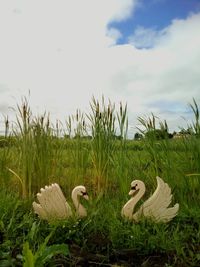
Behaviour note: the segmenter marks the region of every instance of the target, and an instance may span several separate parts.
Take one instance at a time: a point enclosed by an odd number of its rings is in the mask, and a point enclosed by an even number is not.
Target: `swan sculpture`
[[[39,202],[39,204],[34,201],[32,205],[33,205],[34,212],[39,215],[40,219],[43,219],[49,221],[61,220],[69,218],[72,214],[72,210],[70,206],[67,202],[60,187],[57,183],[54,183],[49,186],[45,186],[45,188],[41,188],[39,193],[37,193],[37,198]],[[75,207],[76,213],[79,217],[83,217],[87,216],[87,212],[86,210],[80,202],[80,197],[84,197],[87,201],[89,198],[85,187],[81,185],[79,185],[74,188],[71,195],[73,203]]]
[[[135,206],[145,193],[145,185],[141,180],[136,180],[131,183],[131,189],[129,195],[133,197],[126,203],[122,209],[121,214],[124,217],[130,220],[137,222],[143,217],[149,218],[155,222],[165,222],[163,223],[169,222],[172,218],[176,216],[179,209],[179,204],[177,203],[172,207],[167,208],[170,204],[172,199],[171,189],[168,184],[164,182],[161,178],[157,176],[157,187],[155,191],[151,197],[142,204],[138,211],[133,214],[134,208]]]

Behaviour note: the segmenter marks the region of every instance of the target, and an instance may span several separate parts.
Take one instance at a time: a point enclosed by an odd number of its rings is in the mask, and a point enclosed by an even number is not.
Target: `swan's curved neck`
[[[137,203],[143,196],[145,192],[145,186],[142,186],[139,190],[137,194],[131,198],[132,201],[134,205],[134,208]]]
[[[134,212],[135,207],[139,200],[141,199],[145,192],[145,186],[143,183],[142,185],[135,196],[132,196],[130,200],[126,203],[122,210],[122,215],[130,219],[132,219],[134,216],[133,212]]]
[[[76,210],[78,216],[83,217],[85,217],[87,214],[86,210],[80,202],[80,198],[77,193],[75,189],[72,193],[72,200]]]

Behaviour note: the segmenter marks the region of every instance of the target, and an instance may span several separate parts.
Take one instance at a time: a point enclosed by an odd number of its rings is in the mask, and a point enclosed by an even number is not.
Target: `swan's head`
[[[140,180],[135,180],[133,181],[132,181],[131,185],[131,189],[129,193],[130,196],[135,196],[141,189],[144,190],[145,190],[145,186],[143,182]]]
[[[85,186],[79,185],[81,186],[77,186],[73,189],[72,194],[73,195],[81,196],[87,200],[89,200],[88,194],[86,189]]]

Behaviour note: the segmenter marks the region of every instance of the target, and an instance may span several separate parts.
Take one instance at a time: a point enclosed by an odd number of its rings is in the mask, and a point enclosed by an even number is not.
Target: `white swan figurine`
[[[39,215],[40,218],[49,221],[61,220],[69,218],[72,214],[72,210],[70,206],[67,202],[60,187],[57,183],[53,184],[40,189],[40,193],[37,193],[37,198],[39,202],[39,204],[34,201],[32,205],[33,205],[34,212]],[[80,197],[84,197],[87,201],[89,198],[85,187],[81,185],[79,185],[74,188],[71,195],[76,212],[76,213],[79,217],[83,217],[87,216],[87,212],[86,210],[80,202]]]
[[[171,189],[168,184],[164,182],[161,178],[157,176],[157,187],[155,191],[152,196],[141,205],[138,211],[133,214],[134,208],[138,201],[141,199],[145,192],[145,185],[141,180],[136,180],[131,183],[131,189],[129,195],[133,197],[126,203],[122,209],[121,214],[124,217],[132,221],[138,222],[143,216],[149,218],[155,222],[169,222],[172,218],[176,216],[179,209],[179,204],[177,203],[172,207],[167,208],[170,204],[172,199]]]

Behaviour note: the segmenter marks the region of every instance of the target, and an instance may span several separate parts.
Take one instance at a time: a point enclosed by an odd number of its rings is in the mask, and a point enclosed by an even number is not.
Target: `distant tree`
[[[120,135],[115,135],[114,133],[113,138],[113,139],[118,140],[123,140],[123,137]]]
[[[66,134],[65,133],[64,138],[69,139],[70,139],[70,135]]]
[[[141,140],[143,137],[143,135],[137,132],[136,132],[134,136],[134,140]]]
[[[150,117],[139,117],[138,120],[142,126],[143,126],[144,130],[141,130],[141,129],[137,127],[139,130],[144,136],[146,138],[154,140],[157,140],[169,138],[168,127],[166,120],[163,122],[159,120],[157,124],[156,121],[159,118],[157,117],[152,113]],[[160,125],[158,129],[156,125]],[[138,137],[138,135],[135,136]]]
[[[82,136],[82,139],[87,140],[91,140],[92,138],[93,137],[89,135],[86,135]]]
[[[181,134],[185,135],[189,135],[194,134],[194,132],[192,128],[193,127],[189,127],[186,129],[182,128],[179,132]]]
[[[149,131],[145,133],[145,138],[150,138],[150,139],[152,138],[157,140],[161,140],[164,139],[169,138],[169,135],[167,131],[166,130],[156,129],[152,129],[154,130],[149,130]]]

